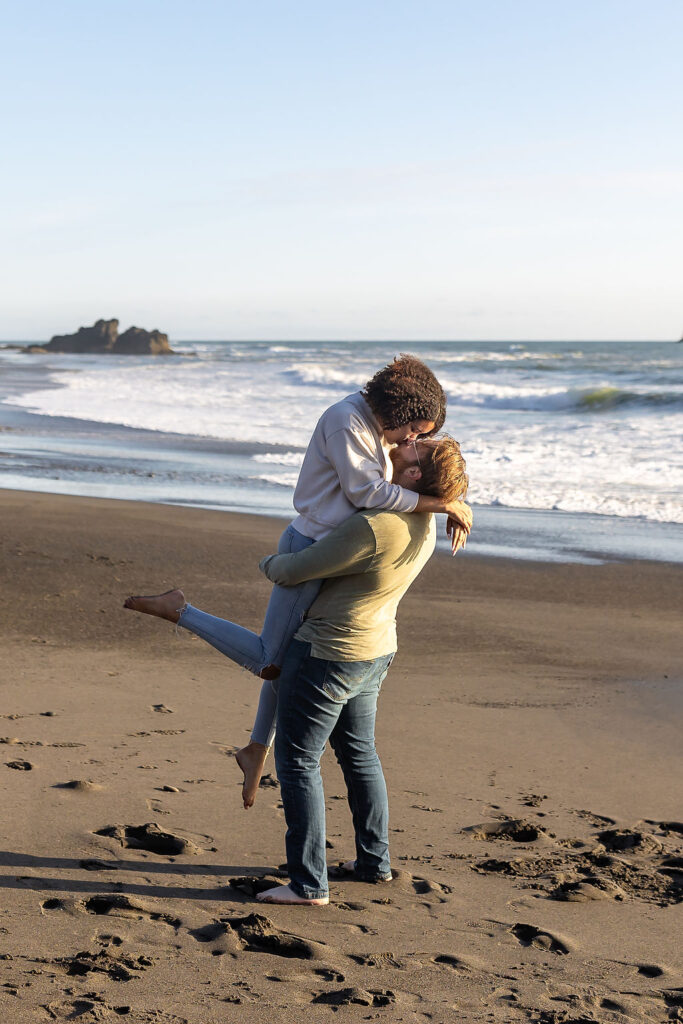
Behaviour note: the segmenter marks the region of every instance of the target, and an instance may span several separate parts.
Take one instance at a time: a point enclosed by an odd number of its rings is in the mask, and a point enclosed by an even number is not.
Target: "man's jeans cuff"
[[[304,899],[321,899],[329,897],[329,891],[320,889],[318,890],[308,890],[308,891],[298,884],[290,879],[289,885],[296,895]]]

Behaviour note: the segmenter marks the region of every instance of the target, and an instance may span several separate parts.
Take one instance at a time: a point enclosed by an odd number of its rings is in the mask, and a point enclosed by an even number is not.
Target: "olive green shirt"
[[[285,586],[293,586],[310,579],[324,578],[321,590],[295,635],[296,639],[311,643],[311,656],[327,660],[346,661],[373,660],[397,650],[395,617],[398,604],[433,552],[436,534],[433,516],[428,513],[411,513],[380,510],[364,510],[351,516],[322,539],[296,553],[272,555],[262,560],[259,567],[272,582]]]

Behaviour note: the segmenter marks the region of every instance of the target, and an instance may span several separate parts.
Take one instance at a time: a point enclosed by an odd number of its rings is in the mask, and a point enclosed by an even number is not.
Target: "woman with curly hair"
[[[304,458],[293,499],[298,515],[281,536],[278,553],[296,552],[319,540],[359,509],[383,509],[404,512],[436,512],[448,514],[447,531],[451,539],[453,554],[464,544],[471,527],[471,510],[465,502],[421,493],[391,483],[392,465],[389,453],[393,446],[433,435],[444,425],[447,397],[431,370],[415,356],[402,354],[374,375],[362,391],[351,395],[328,408],[317,423]],[[320,589],[322,580],[313,580],[294,587],[274,586],[260,636],[228,620],[217,618],[187,604],[176,606],[185,599],[179,590],[155,597],[129,597],[123,607],[171,620],[199,636],[234,661],[265,680],[250,743],[235,755],[245,777],[243,796],[245,808],[253,805],[268,750],[272,744],[277,706],[276,680],[288,645]]]

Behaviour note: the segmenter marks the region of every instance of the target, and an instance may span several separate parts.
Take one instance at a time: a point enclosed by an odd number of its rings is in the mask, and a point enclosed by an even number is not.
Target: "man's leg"
[[[345,778],[349,803],[353,819],[356,844],[355,872],[358,877],[370,882],[391,880],[388,839],[388,803],[386,786],[381,764],[375,748],[375,726],[377,699],[382,682],[386,675],[393,655],[376,660],[373,672],[368,676],[361,691],[344,705],[330,740]]]
[[[286,847],[291,890],[301,899],[328,899],[326,853],[325,804],[320,768],[320,759],[343,705],[330,699],[323,688],[329,662],[310,656],[310,645],[293,640],[284,661],[279,682],[279,698],[275,758],[287,826]]]

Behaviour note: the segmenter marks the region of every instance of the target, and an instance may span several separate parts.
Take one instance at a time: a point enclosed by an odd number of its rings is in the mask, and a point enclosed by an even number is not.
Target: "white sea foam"
[[[274,474],[261,474],[253,476],[252,479],[269,483],[284,488],[293,490],[296,485],[298,474],[292,473],[279,476]]]
[[[280,464],[278,465],[300,467],[303,461],[304,452],[271,452],[263,454],[256,454],[252,456],[253,461],[263,463]]]
[[[345,370],[338,367],[314,363],[299,363],[292,366],[289,373],[301,383],[305,385],[313,384],[345,388],[351,391],[360,389],[367,379],[367,373],[363,373],[358,367]]]
[[[435,371],[449,394],[447,429],[460,440],[468,462],[473,502],[518,508],[566,510],[683,523],[681,437],[683,433],[683,382],[681,359],[673,348],[656,354],[625,349],[552,349],[546,345],[511,348],[456,347],[434,343],[419,352]],[[105,357],[39,357],[51,372],[50,384],[5,400],[51,417],[69,417],[161,432],[275,446],[272,452],[258,452],[239,471],[242,478],[280,489],[293,487],[305,448],[318,417],[328,405],[363,385],[374,371],[394,356],[397,346],[195,345],[196,358],[172,360],[115,360]]]
[[[556,353],[550,352],[533,352],[523,349],[505,352],[483,352],[479,350],[475,350],[446,354],[440,357],[440,362],[444,364],[454,363],[493,364],[508,363],[512,364],[533,361],[551,361],[562,357]]]

